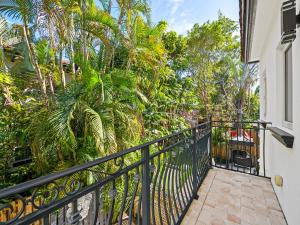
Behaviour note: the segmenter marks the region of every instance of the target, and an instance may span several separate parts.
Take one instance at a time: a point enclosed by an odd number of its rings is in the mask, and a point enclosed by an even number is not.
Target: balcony
[[[73,168],[23,183],[0,191],[0,224],[33,224],[37,225],[48,224],[97,224],[101,225],[120,224],[254,224],[264,225],[283,224],[284,218],[272,188],[270,181],[266,176],[264,161],[264,146],[263,142],[267,124],[258,122],[251,123],[223,122],[207,122],[190,129],[185,130],[133,148],[122,151]],[[211,169],[219,167],[224,169]],[[259,223],[264,220],[268,222]]]

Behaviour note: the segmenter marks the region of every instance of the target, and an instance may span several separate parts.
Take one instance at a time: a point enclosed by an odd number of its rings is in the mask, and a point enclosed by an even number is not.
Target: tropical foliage
[[[249,119],[257,117],[259,101],[256,94],[251,91],[256,78],[239,62],[239,40],[236,34],[238,24],[220,14],[218,20],[195,25],[185,37],[173,31],[167,31],[168,24],[163,21],[155,25],[151,21],[151,11],[148,0],[127,0],[123,1],[103,0],[1,0],[0,5],[0,88],[0,149],[1,185],[7,186],[34,177],[82,163],[119,151],[187,127],[191,125],[190,115],[196,113],[196,123],[199,118],[205,119],[212,115],[222,118],[236,118],[238,108],[245,109],[244,117]],[[33,158],[31,163],[12,171],[11,167],[16,149],[29,147]]]

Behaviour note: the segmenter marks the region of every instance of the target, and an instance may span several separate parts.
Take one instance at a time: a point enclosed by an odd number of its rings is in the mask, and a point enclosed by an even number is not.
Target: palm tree
[[[233,100],[236,107],[237,113],[237,121],[241,123],[243,116],[243,110],[245,103],[247,95],[247,93],[253,86],[257,80],[257,64],[242,64],[238,63],[240,64],[234,66],[234,86],[236,87],[236,91],[234,92],[234,96]]]
[[[74,83],[67,86],[65,91],[61,93],[58,93],[58,100],[53,111],[49,113],[43,109],[37,113],[40,119],[38,121],[33,119],[29,129],[28,137],[29,135],[31,142],[30,144],[34,154],[38,168],[41,173],[45,173],[52,169],[53,165],[49,164],[52,155],[54,155],[60,163],[59,165],[63,168],[80,163],[85,160],[81,157],[78,157],[78,149],[85,150],[81,142],[78,138],[81,138],[90,136],[94,138],[96,148],[99,152],[99,155],[103,155],[103,127],[100,115],[85,102],[82,95],[82,85]],[[94,159],[95,155],[92,156]]]
[[[36,14],[37,5],[37,1],[29,0],[3,0],[0,4],[0,13],[1,13],[13,19],[22,21],[23,33],[25,41],[26,44],[29,52],[30,59],[35,70],[41,89],[43,95],[45,96],[47,95],[46,86],[46,82],[44,77],[41,72],[40,66],[39,66],[38,62],[34,48],[34,45],[31,40],[31,35],[29,29],[29,24],[32,23],[34,18]]]
[[[63,92],[56,92],[57,99],[55,105],[51,106],[50,111],[43,109],[36,114],[39,120],[33,120],[30,126],[28,135],[39,170],[45,173],[51,170],[49,163],[53,157],[57,159],[62,168],[82,163],[91,158],[102,157],[133,146],[140,143],[141,131],[139,120],[143,106],[136,92],[137,85],[135,76],[132,72],[125,77],[126,72],[122,71],[115,71],[105,76],[103,81],[98,77],[91,67],[85,68],[86,74],[82,74],[83,82],[74,81],[68,84]],[[102,97],[102,93],[101,82],[104,82],[104,100]]]

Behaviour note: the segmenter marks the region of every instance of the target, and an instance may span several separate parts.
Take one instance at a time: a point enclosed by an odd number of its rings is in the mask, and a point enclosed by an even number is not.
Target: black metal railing
[[[78,166],[56,173],[26,182],[0,191],[0,224],[84,224],[98,224],[102,225],[119,224],[180,224],[191,203],[197,196],[197,191],[205,177],[210,166],[211,158],[211,123],[207,122],[197,126],[139,146]]]
[[[221,168],[250,174],[254,175],[267,177],[265,157],[265,139],[266,131],[271,123],[258,121],[252,122],[220,121],[212,121],[212,166]]]
[[[14,158],[11,167],[13,168],[28,164],[32,161],[32,157],[31,150],[29,146],[24,146],[26,147],[16,147],[14,150]]]

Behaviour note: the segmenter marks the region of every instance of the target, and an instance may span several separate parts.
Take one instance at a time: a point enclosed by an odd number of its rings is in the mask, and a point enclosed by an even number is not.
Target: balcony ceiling
[[[265,0],[263,1],[257,1],[257,5],[254,24],[249,57],[249,61],[260,60],[261,56],[263,55],[264,51],[269,43],[268,35],[272,32],[274,25],[280,28],[280,16],[281,10],[280,12],[282,1],[275,0]],[[276,42],[280,43],[280,37],[281,39],[280,31],[277,31],[278,35],[271,38],[276,40]],[[270,34],[273,35],[274,33]]]

